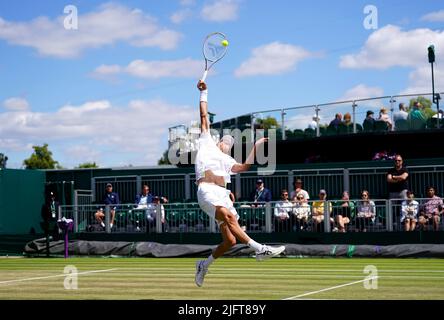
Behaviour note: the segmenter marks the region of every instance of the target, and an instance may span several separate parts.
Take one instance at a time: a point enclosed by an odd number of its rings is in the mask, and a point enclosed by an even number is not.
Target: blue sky
[[[207,81],[209,86],[209,107],[219,120],[255,111],[393,94],[430,92],[430,67],[427,62],[427,45],[435,43],[437,63],[436,84],[439,91],[444,91],[444,71],[440,63],[444,46],[444,6],[438,1],[283,1],[224,0],[118,1],[42,1],[0,1],[0,122],[0,151],[9,157],[8,166],[19,168],[32,151],[32,146],[47,143],[62,166],[71,168],[85,161],[96,161],[100,166],[153,165],[167,147],[168,127],[197,120],[198,93],[194,86],[204,70],[200,44],[207,33],[218,31],[226,33],[230,43],[226,57],[215,66]],[[306,126],[314,113],[311,109],[288,113],[288,123],[294,128]],[[78,11],[78,29],[69,30],[64,29],[64,7],[73,4]],[[377,8],[377,29],[365,29],[363,22],[367,15],[363,11],[368,4]],[[327,123],[336,111],[352,111],[348,106],[338,106],[321,111],[321,120]],[[388,102],[384,100],[358,106],[360,116],[369,108],[377,109]]]

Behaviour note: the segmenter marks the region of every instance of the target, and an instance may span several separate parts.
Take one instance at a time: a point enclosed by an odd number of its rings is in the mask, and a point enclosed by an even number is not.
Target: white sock
[[[204,263],[206,268],[208,268],[215,260],[215,259],[212,254],[205,260],[205,262]]]
[[[262,250],[263,249],[263,245],[258,243],[252,239],[248,242],[248,246],[252,248],[257,252]]]
[[[101,222],[101,226],[104,227],[105,227],[105,226],[104,222]]]
[[[114,227],[113,226],[112,222],[110,225],[110,228]]]

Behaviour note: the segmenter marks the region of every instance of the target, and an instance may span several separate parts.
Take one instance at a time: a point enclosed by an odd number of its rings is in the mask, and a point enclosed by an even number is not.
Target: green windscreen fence
[[[45,199],[45,190],[46,174],[44,171],[32,170],[0,169],[0,234],[27,234],[35,232],[40,234],[42,231],[40,226],[41,218],[41,209]]]

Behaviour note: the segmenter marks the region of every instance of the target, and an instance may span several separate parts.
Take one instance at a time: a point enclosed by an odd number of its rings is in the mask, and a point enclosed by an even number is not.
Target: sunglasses
[[[281,195],[283,196],[288,196],[288,193],[284,193],[284,194]]]

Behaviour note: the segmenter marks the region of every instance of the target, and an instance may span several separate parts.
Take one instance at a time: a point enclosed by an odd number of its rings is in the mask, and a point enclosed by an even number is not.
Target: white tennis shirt
[[[224,153],[219,149],[214,141],[211,136],[209,132],[204,132],[206,133],[201,133],[200,137],[197,141],[198,145],[197,146],[198,149],[195,160],[195,167],[196,181],[206,176],[205,175],[205,171],[210,170],[212,171],[214,175],[223,177],[226,184],[231,182],[230,175],[234,174],[231,170],[232,166],[237,163],[235,159],[228,155]]]

